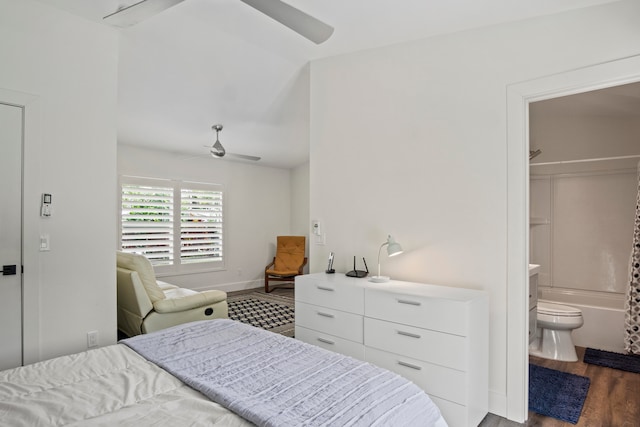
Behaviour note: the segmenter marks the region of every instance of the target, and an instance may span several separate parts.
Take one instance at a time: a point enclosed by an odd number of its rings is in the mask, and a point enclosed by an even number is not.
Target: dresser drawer
[[[364,338],[363,325],[363,316],[351,313],[341,311],[297,301],[295,305],[295,324],[324,333],[332,335],[356,342],[362,343]]]
[[[364,289],[361,282],[354,282],[354,280],[363,280],[349,278],[337,275],[324,275],[319,277],[316,275],[304,275],[296,277],[295,294],[295,300],[305,303],[327,307],[356,314],[364,314]]]
[[[391,292],[374,289],[366,289],[366,296],[367,305],[365,315],[371,317],[440,331],[463,336],[467,335],[468,323],[466,302],[457,300],[432,298],[427,296]]]
[[[372,347],[382,350],[405,355],[417,359],[462,371],[467,371],[467,338],[396,323],[382,321],[365,317],[364,322],[364,342],[367,347]]]
[[[295,338],[307,343],[312,344],[339,353],[362,360],[365,360],[364,348],[363,344],[351,341],[328,334],[323,333],[300,326],[296,324],[295,329]]]
[[[365,354],[367,360],[374,364],[397,373],[410,380],[420,387],[431,396],[435,396],[464,405],[466,404],[466,399],[467,385],[466,374],[463,372],[400,355],[366,347]]]

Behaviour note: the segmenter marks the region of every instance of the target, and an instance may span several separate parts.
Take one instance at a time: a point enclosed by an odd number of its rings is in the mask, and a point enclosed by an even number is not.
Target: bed
[[[283,336],[227,319],[219,319],[191,323],[123,340],[117,344],[0,372],[0,421],[7,426],[156,426],[328,426],[424,426],[445,427],[446,423],[434,403],[414,384],[387,370]]]

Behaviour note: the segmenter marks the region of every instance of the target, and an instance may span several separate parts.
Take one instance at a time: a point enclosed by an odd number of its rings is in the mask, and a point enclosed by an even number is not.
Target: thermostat
[[[43,217],[47,217],[51,216],[51,211],[52,195],[47,193],[43,193],[42,195],[41,210],[41,216]]]

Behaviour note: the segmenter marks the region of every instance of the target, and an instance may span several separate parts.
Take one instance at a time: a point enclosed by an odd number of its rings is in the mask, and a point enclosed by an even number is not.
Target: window
[[[121,178],[121,210],[120,223],[121,247],[123,251],[144,254],[159,272],[178,272],[224,268],[223,246],[224,238],[223,190],[222,185],[157,179],[139,178],[125,176]]]

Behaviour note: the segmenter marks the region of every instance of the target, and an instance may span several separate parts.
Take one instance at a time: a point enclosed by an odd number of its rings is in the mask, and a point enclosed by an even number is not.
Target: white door
[[[22,345],[22,251],[21,245],[22,225],[22,146],[23,108],[0,103],[0,370],[21,366],[23,362]]]

